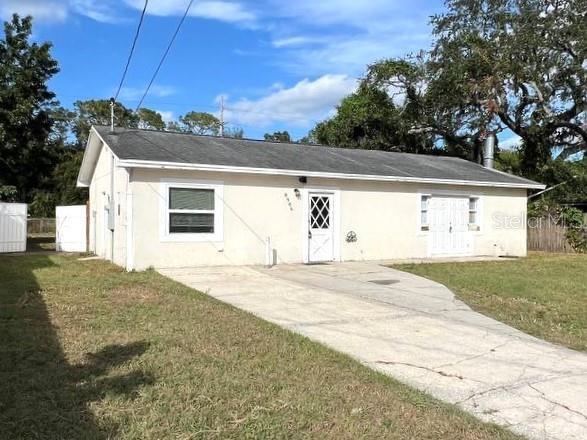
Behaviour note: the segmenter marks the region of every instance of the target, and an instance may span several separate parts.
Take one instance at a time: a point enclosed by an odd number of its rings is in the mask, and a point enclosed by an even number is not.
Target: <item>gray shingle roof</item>
[[[263,141],[206,136],[147,130],[116,128],[113,134],[109,127],[97,126],[95,128],[119,159],[190,164],[211,165],[266,169],[299,171],[302,176],[304,172],[333,173],[423,179],[442,179],[488,183],[536,186],[537,183],[523,178],[485,168],[478,164],[457,158],[368,150],[348,149],[287,143],[276,143]]]

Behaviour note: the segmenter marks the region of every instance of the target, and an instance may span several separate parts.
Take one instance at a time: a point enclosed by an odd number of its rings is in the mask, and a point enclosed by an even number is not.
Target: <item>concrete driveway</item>
[[[486,421],[494,422],[531,438],[542,439],[587,439],[587,355],[539,340],[475,312],[459,300],[444,286],[414,275],[383,267],[375,263],[358,262],[320,265],[283,265],[272,268],[231,267],[169,269],[160,271],[165,275],[228,303],[350,355],[372,368],[394,377],[447,402],[453,403]]]

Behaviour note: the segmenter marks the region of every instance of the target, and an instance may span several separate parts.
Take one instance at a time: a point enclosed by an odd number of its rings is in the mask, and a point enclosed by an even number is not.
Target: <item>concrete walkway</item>
[[[477,313],[460,301],[444,286],[414,275],[383,267],[375,263],[360,262],[319,265],[282,265],[270,269],[246,267],[192,268],[160,270],[163,274],[267,320],[306,336],[354,357],[370,367],[396,378],[445,401],[455,404],[483,420],[494,422],[533,439],[587,439],[587,355],[539,340]]]

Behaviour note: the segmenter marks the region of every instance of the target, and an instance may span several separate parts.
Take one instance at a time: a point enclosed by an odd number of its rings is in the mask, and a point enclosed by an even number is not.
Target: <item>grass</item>
[[[0,257],[0,439],[95,439],[290,438],[501,439],[517,438],[506,430],[483,423],[456,409],[373,371],[346,356],[238,310],[152,272],[127,273],[103,261],[81,261],[66,255],[37,255]]]
[[[474,309],[534,336],[578,350],[587,351],[587,255],[575,254],[532,254],[528,258],[516,260],[461,263],[443,263],[398,265],[393,267],[428,278],[446,285],[462,300]]]
[[[27,251],[30,252],[55,251],[56,244],[55,243],[55,235],[49,234],[29,234],[27,237]]]

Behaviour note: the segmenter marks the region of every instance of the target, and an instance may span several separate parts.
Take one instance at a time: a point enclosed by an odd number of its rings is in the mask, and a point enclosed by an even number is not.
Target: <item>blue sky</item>
[[[287,129],[297,138],[303,136],[317,122],[331,115],[336,104],[354,89],[367,64],[385,57],[401,56],[431,46],[429,16],[442,11],[442,1],[357,0],[271,0],[249,1],[195,0],[190,13],[144,105],[160,112],[169,120],[192,110],[217,113],[219,96],[225,96],[225,118],[230,127],[243,127],[246,137],[262,137],[264,132]],[[144,0],[1,0],[0,15],[4,20],[14,12],[35,16],[34,39],[53,41],[53,54],[59,62],[61,71],[50,83],[63,105],[70,106],[75,100],[107,98],[113,95],[120,79]],[[136,105],[189,0],[151,0],[126,81],[119,100],[131,109]]]

